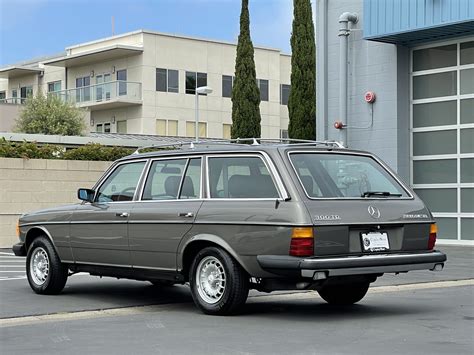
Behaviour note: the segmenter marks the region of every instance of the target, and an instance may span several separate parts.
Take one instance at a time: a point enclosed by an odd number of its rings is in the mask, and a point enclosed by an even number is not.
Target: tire
[[[49,295],[61,293],[66,283],[68,275],[68,267],[62,264],[52,244],[48,238],[44,236],[39,236],[31,244],[28,250],[26,265],[27,278],[31,288],[38,294],[45,294]]]
[[[369,281],[365,283],[354,283],[350,284],[330,285],[324,287],[318,291],[319,295],[328,303],[334,305],[351,305],[358,302],[363,299],[367,292],[370,284]]]
[[[195,304],[203,313],[211,315],[225,315],[237,313],[246,301],[249,290],[249,277],[243,268],[225,251],[216,247],[207,247],[198,252],[193,261],[190,271],[189,279],[192,296]]]

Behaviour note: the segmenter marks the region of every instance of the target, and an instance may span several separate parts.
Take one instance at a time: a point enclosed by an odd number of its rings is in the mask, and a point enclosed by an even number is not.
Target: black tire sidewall
[[[62,265],[52,244],[46,236],[40,236],[33,241],[28,249],[26,264],[26,270],[27,278],[31,288],[37,293],[42,294],[57,293],[56,289],[57,285],[53,285],[55,278],[67,278],[67,274],[64,275],[63,265]],[[30,267],[32,260],[32,256],[35,250],[40,247],[44,249],[47,253],[49,264],[49,272],[46,281],[41,285],[36,284],[32,278]],[[61,284],[62,280],[58,283]]]
[[[193,300],[200,310],[207,314],[222,315],[232,313],[228,311],[233,308],[233,303],[235,300],[237,290],[235,286],[236,282],[241,282],[244,280],[235,280],[243,276],[235,274],[235,269],[241,267],[232,258],[228,253],[217,247],[208,247],[201,250],[195,257],[190,270],[189,281]],[[218,259],[221,263],[224,269],[226,276],[226,284],[223,296],[219,301],[213,304],[209,304],[202,299],[197,289],[196,282],[196,274],[197,268],[202,259],[208,256],[212,256]]]

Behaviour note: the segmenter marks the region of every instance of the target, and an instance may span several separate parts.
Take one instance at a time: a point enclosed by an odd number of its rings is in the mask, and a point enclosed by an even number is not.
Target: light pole
[[[207,86],[204,86],[196,88],[195,93],[195,141],[198,142],[199,140],[199,99],[198,101],[199,94],[209,94],[213,92],[212,88]]]

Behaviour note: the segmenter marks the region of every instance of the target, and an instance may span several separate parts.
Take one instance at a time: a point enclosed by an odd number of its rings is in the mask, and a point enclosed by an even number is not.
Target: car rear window
[[[409,197],[408,193],[394,178],[388,171],[373,158],[366,156],[342,154],[304,153],[295,152],[289,154],[291,162],[306,193],[311,198],[364,198],[371,197],[392,198]]]

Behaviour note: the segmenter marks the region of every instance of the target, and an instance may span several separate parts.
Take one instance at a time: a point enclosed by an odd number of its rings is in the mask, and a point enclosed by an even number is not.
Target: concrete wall
[[[324,69],[324,60],[327,68],[327,81],[318,80],[317,89],[318,96],[317,111],[318,138],[341,140],[341,132],[333,127],[334,122],[339,120],[339,40],[338,33],[339,27],[338,18],[344,11],[355,12],[359,15],[359,22],[352,26],[351,34],[348,38],[349,53],[348,58],[348,111],[347,144],[350,148],[368,150],[377,154],[408,182],[408,167],[409,123],[408,76],[409,70],[408,51],[391,44],[385,44],[364,40],[362,30],[364,21],[363,0],[318,0],[317,4],[319,12],[323,7],[323,3],[327,3],[327,27],[324,26],[323,15],[320,11],[317,20],[317,48],[318,76],[322,75],[320,71]],[[377,98],[373,106],[373,124],[371,127],[371,106],[364,101],[364,94],[368,91],[375,91]],[[327,40],[327,48],[324,48],[324,36]],[[326,128],[328,137],[322,136]],[[402,59],[397,62],[397,55]],[[327,117],[327,124],[323,122]]]
[[[92,187],[105,170],[110,166],[112,162],[77,161],[34,159],[30,160],[14,158],[0,158],[0,248],[13,246],[17,240],[15,229],[18,218],[23,213],[49,207],[73,203],[77,203],[77,188],[82,187]]]
[[[15,124],[15,120],[19,115],[20,110],[21,106],[19,105],[15,105],[3,103],[0,103],[0,132],[11,132],[12,128]]]

